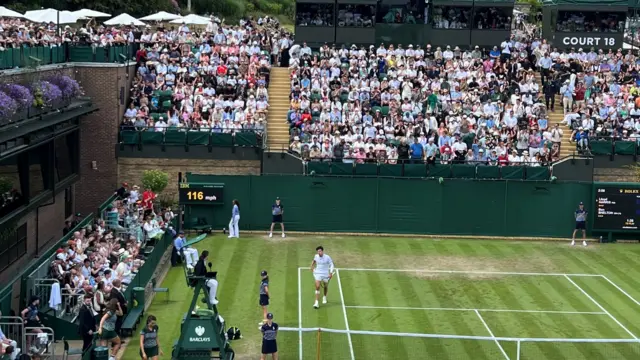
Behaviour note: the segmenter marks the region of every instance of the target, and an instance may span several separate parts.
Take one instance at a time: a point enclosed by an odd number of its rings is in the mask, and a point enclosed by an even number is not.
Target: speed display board
[[[598,185],[596,182],[594,191],[595,193],[595,209],[593,229],[597,231],[621,232],[638,231],[640,222],[640,188],[630,185],[618,184],[620,185]]]
[[[179,183],[179,204],[200,204],[202,205],[207,204],[214,205],[223,204],[223,196],[224,184],[207,184],[185,183]]]

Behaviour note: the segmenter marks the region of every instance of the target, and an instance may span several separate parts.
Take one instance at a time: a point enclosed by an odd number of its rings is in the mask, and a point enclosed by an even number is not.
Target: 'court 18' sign
[[[562,43],[565,45],[594,46],[616,46],[616,39],[611,37],[571,37],[567,36],[562,39]]]

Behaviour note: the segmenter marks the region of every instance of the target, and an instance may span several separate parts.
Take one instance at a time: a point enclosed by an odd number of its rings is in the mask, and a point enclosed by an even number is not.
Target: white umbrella
[[[170,23],[178,24],[182,24],[182,23],[190,25],[207,25],[210,21],[209,19],[198,15],[192,14],[190,14],[186,16],[175,20],[170,21]]]
[[[124,13],[104,22],[105,25],[113,26],[122,25],[128,25],[143,26],[146,24],[141,21],[136,19],[130,15],[125,13]]]
[[[62,24],[69,24],[76,23],[79,17],[71,12],[67,11],[60,11],[53,9],[45,9],[41,10],[27,11],[24,16],[27,19],[33,22],[42,23],[48,23],[50,22]]]
[[[160,11],[160,12],[141,18],[140,19],[140,20],[145,21],[164,21],[173,20],[181,18],[181,16],[179,15],[169,13],[164,11]]]
[[[21,14],[15,11],[14,11],[2,6],[0,6],[0,17],[13,17],[22,18],[25,17]]]
[[[89,9],[82,9],[80,10],[72,12],[80,18],[96,18],[107,17],[111,17],[111,14],[109,14]]]

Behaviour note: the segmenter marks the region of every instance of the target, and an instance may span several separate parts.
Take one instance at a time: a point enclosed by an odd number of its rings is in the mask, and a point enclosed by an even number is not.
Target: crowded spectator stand
[[[529,44],[512,39],[506,40],[486,56],[477,48],[472,51],[464,51],[459,48],[410,45],[405,49],[402,45],[339,48],[325,46],[313,54],[305,44],[291,63],[291,109],[288,115],[291,137],[290,150],[306,161],[336,161],[353,164],[372,163],[393,164],[406,162],[435,164],[466,163],[493,165],[517,165],[544,166],[559,158],[559,139],[554,140],[540,86],[536,80],[534,48]]]

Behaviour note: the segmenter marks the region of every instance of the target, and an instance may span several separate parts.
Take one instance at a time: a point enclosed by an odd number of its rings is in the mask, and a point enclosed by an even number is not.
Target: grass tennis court
[[[568,246],[568,242],[537,242],[489,240],[437,240],[413,238],[292,236],[285,239],[251,235],[234,241],[217,234],[198,244],[198,250],[210,249],[210,258],[219,274],[219,308],[228,325],[240,328],[245,338],[232,343],[238,359],[258,359],[260,350],[260,337],[257,324],[262,318],[258,303],[259,272],[265,268],[270,274],[271,307],[276,323],[288,330],[278,333],[280,359],[505,359],[516,360],[539,359],[640,359],[640,342],[620,342],[595,343],[578,339],[611,339],[632,340],[640,335],[640,248],[635,244],[593,244],[586,248]],[[147,312],[159,317],[161,344],[167,356],[180,331],[180,320],[193,296],[184,283],[182,268],[172,268],[162,286],[171,287],[171,301],[166,304],[161,293]],[[317,245],[323,245],[339,270],[330,283],[329,303],[316,310],[312,308],[314,293],[312,273],[308,269]],[[543,339],[573,339],[568,342],[515,341],[528,338]],[[137,358],[137,348],[129,346],[124,359]],[[445,338],[441,337],[466,336],[471,338]]]

